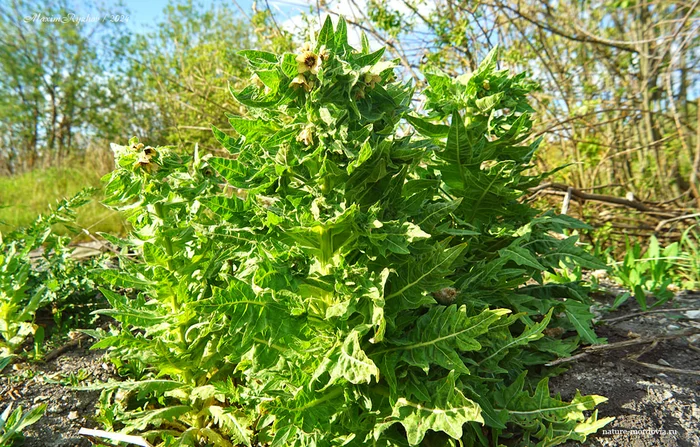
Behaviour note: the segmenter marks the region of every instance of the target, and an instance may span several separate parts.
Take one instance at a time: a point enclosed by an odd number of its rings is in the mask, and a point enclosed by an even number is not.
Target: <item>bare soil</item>
[[[580,351],[586,354],[567,363],[570,367],[567,372],[551,380],[551,390],[571,399],[579,389],[583,394],[605,395],[609,400],[599,407],[599,417],[614,416],[615,420],[585,443],[590,446],[621,447],[689,447],[700,446],[700,312],[673,309],[700,309],[700,293],[681,292],[672,302],[662,306],[663,312],[640,313],[637,303],[632,299],[617,311],[603,315],[595,331],[607,339],[611,346],[599,351]],[[0,408],[12,400],[14,408],[21,405],[25,410],[43,402],[49,406],[43,418],[25,431],[24,447],[90,447],[90,442],[78,436],[79,427],[100,428],[95,418],[99,392],[79,391],[69,388],[82,379],[82,384],[116,378],[113,367],[103,360],[103,351],[89,351],[89,343],[85,341],[46,363],[20,364],[8,368],[0,379]],[[601,294],[596,298],[604,304],[610,304],[615,295]],[[581,445],[577,443],[566,443],[567,447]]]
[[[7,401],[13,401],[13,408],[20,406],[25,410],[42,403],[47,403],[47,409],[44,415],[38,422],[24,430],[25,440],[16,444],[25,447],[88,447],[93,444],[77,435],[80,428],[100,428],[94,419],[100,391],[81,391],[70,389],[75,385],[85,385],[90,382],[103,381],[117,377],[112,365],[102,360],[105,351],[89,351],[90,342],[74,347],[48,363],[16,364],[11,372],[0,379],[0,407],[4,407]]]
[[[616,321],[601,321],[596,329],[597,335],[608,338],[609,348],[573,361],[566,373],[551,380],[551,391],[561,393],[562,397],[573,398],[577,389],[583,394],[596,394],[608,397],[608,401],[599,407],[599,417],[613,416],[615,420],[586,441],[586,446],[625,447],[700,447],[700,321],[700,293],[679,293],[673,302],[660,307],[670,311],[639,314],[639,306],[632,298],[620,309],[604,316],[602,320],[624,318]],[[692,309],[696,311],[673,311],[673,308]],[[645,341],[626,346],[624,342]],[[577,443],[566,443],[567,447],[581,445]],[[600,297],[611,301],[614,297]]]

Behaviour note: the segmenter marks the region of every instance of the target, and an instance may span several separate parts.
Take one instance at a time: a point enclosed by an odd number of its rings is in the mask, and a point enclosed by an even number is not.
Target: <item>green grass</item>
[[[49,212],[49,206],[62,199],[70,197],[86,187],[101,188],[100,178],[101,174],[93,169],[59,168],[55,167],[30,171],[16,176],[0,177],[0,232],[6,232],[29,224],[40,214]],[[99,192],[92,203],[86,205],[78,210],[77,224],[82,228],[86,228],[92,233],[99,231],[115,234],[125,234],[125,225],[123,219],[116,213],[106,208],[98,202],[101,198]],[[56,228],[59,233],[67,233],[66,228]]]

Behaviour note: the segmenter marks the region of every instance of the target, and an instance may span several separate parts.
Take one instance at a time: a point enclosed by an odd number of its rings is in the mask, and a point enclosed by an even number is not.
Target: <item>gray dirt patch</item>
[[[0,406],[4,407],[8,401],[12,401],[13,408],[20,406],[25,410],[42,403],[47,403],[47,409],[43,417],[35,424],[24,430],[25,438],[24,442],[18,444],[24,447],[88,447],[93,444],[77,435],[81,427],[93,428],[98,426],[94,419],[96,406],[99,396],[99,391],[80,391],[71,389],[70,382],[72,376],[74,383],[77,377],[84,378],[84,382],[105,381],[114,376],[113,368],[102,360],[103,351],[91,351],[84,345],[64,353],[59,357],[48,363],[37,363],[32,365],[22,364],[15,365],[14,370],[0,379],[1,400]]]
[[[585,445],[612,447],[700,447],[700,349],[700,337],[691,334],[700,331],[700,320],[691,317],[696,315],[685,311],[673,311],[672,307],[700,309],[700,295],[683,293],[671,304],[663,306],[669,312],[656,312],[633,316],[640,311],[637,304],[632,302],[603,318],[631,317],[626,319],[600,324],[596,329],[598,335],[607,338],[609,343],[621,342],[646,338],[655,341],[606,350],[589,355],[571,363],[571,368],[564,374],[551,380],[551,391],[561,393],[563,397],[572,398],[578,388],[582,394],[596,394],[606,396],[609,400],[599,407],[599,417],[615,416],[616,420],[587,440]],[[581,445],[577,443],[566,443],[568,447]],[[683,333],[692,335],[669,338]]]

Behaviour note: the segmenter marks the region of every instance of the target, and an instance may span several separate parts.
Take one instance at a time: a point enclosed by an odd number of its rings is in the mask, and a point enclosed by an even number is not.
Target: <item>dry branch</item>
[[[583,351],[578,354],[568,357],[560,358],[546,364],[545,366],[555,366],[564,363],[568,363],[588,356],[588,355],[606,351],[624,348],[637,345],[655,343],[662,341],[691,336],[700,332],[700,331],[694,329],[678,334],[659,336],[640,337],[638,338],[601,345],[594,345],[583,348]]]

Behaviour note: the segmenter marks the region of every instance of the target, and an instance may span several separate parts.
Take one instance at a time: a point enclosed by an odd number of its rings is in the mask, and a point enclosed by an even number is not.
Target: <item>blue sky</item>
[[[139,32],[148,31],[149,27],[158,22],[163,10],[169,2],[169,0],[121,0],[130,11],[128,25],[134,31]],[[251,10],[252,0],[237,0],[238,5],[247,12]],[[195,3],[207,6],[214,3],[222,3],[221,1],[207,0],[195,0]],[[120,8],[114,7],[114,14],[121,14],[124,12],[119,10]],[[231,0],[222,2],[236,8]]]
[[[162,11],[169,1],[166,0],[122,0],[130,12],[129,16],[130,16],[128,24],[135,31],[143,31],[148,25],[156,22]],[[122,11],[117,11],[116,7],[114,13],[119,13]]]

